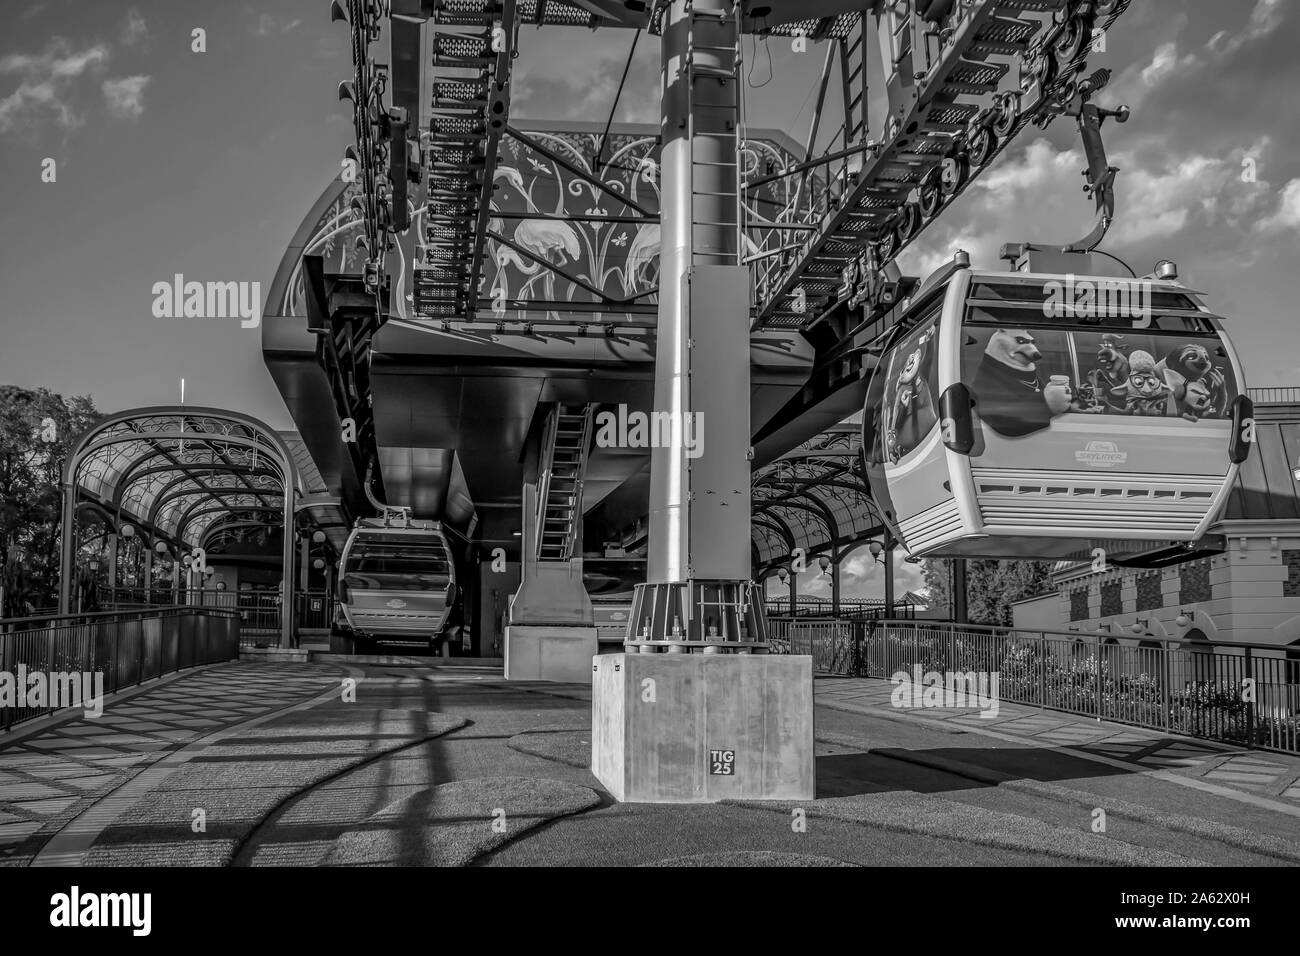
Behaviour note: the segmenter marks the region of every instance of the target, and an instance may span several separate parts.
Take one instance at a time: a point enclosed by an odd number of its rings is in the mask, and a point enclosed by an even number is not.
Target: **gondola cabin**
[[[918,556],[1097,559],[1100,548],[1112,562],[1153,565],[1185,553],[1217,517],[1252,438],[1251,412],[1238,361],[1220,318],[1204,308],[1197,295],[1173,280],[975,271],[961,257],[926,281],[904,308],[869,385],[864,415],[863,457],[874,497],[909,553]]]
[[[433,642],[444,627],[456,596],[455,568],[449,541],[439,522],[410,520],[403,526],[389,526],[381,519],[359,519],[345,546],[340,561],[340,609],[348,627],[359,636],[378,639],[423,640]]]

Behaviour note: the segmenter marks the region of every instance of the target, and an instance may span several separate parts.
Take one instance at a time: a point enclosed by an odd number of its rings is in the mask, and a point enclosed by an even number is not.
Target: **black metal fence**
[[[879,600],[848,599],[842,600],[837,613],[834,609],[832,602],[824,598],[801,595],[796,603],[792,616],[789,600],[768,600],[765,604],[766,615],[770,619],[774,617],[849,620],[912,620],[915,616],[915,606],[905,601],[895,603],[891,608]]]
[[[100,586],[97,595],[100,607],[106,610],[128,610],[189,605],[231,610],[239,616],[241,641],[246,646],[277,644],[280,633],[281,598],[277,589],[237,590],[206,588],[202,589],[174,590],[168,587],[151,588],[115,587]],[[297,629],[328,629],[333,619],[336,602],[324,590],[296,591],[294,593],[295,611],[294,622]]]
[[[90,692],[107,694],[192,666],[236,659],[239,655],[240,625],[237,613],[222,608],[172,607],[153,609],[0,620],[0,675],[6,676],[11,692],[0,698],[0,730],[68,706],[67,695],[75,676],[90,680],[78,684],[83,702]]]
[[[945,685],[955,674],[997,674],[997,699],[1192,736],[1291,753],[1300,753],[1300,648],[1259,644],[1178,642],[1145,638],[1137,645],[1122,645],[1100,635],[905,621],[775,620],[768,622],[773,652],[811,655],[816,673],[891,679],[898,674],[938,674]]]

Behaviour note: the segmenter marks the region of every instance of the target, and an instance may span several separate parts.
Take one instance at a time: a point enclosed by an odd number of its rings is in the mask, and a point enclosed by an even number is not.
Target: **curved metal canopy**
[[[138,409],[111,416],[87,431],[79,440],[65,472],[64,482],[78,501],[93,500],[125,522],[133,523],[153,538],[188,547],[201,546],[206,531],[224,515],[255,509],[279,512],[284,510],[286,486],[292,495],[306,491],[292,452],[278,433],[254,419],[223,410],[178,407]]]
[[[323,528],[340,549],[347,526],[337,503],[319,494],[324,491],[319,475],[298,436],[284,436],[254,418],[221,409],[177,406],[135,409],[108,416],[84,432],[74,444],[64,469],[63,531],[60,605],[65,614],[69,608],[78,509],[90,503],[115,529],[129,522],[152,543],[166,542],[180,555],[208,546],[210,535],[226,530],[296,525],[300,508],[308,524]],[[282,534],[282,556],[285,581],[292,581],[295,535]],[[291,614],[282,614],[282,640],[287,644],[292,631]]]
[[[867,485],[858,467],[861,438],[860,425],[845,422],[821,433],[754,473],[752,484],[752,547],[755,577],[789,561],[793,549],[802,548],[807,558],[821,553],[833,556],[882,533],[883,529]]]

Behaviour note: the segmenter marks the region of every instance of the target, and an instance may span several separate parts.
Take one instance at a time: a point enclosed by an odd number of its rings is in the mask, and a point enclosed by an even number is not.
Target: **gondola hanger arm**
[[[1086,180],[1083,191],[1093,197],[1096,209],[1092,227],[1082,238],[1062,247],[1063,252],[1090,252],[1101,243],[1115,215],[1114,181],[1119,168],[1109,165],[1101,133],[1103,120],[1112,117],[1120,124],[1128,120],[1131,111],[1125,106],[1115,109],[1106,109],[1089,102],[1091,96],[1104,87],[1109,79],[1110,71],[1102,69],[1082,81],[1063,112],[1075,118],[1083,144],[1087,166],[1083,173]]]

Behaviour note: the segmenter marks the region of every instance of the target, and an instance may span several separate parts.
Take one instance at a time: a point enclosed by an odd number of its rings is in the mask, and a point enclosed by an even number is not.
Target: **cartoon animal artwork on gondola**
[[[1066,375],[1053,375],[1044,383],[1037,367],[1043,356],[1029,330],[998,328],[990,337],[974,378],[973,388],[981,420],[998,434],[1008,437],[1019,437],[1039,431],[1049,426],[1053,418],[1068,412],[1096,412],[1099,408],[1081,403]]]
[[[1100,340],[1096,361],[1098,367],[1089,372],[1087,377],[1092,389],[1092,394],[1104,404],[1106,410],[1125,412],[1125,401],[1112,392],[1113,389],[1122,388],[1128,380],[1130,370],[1129,359],[1122,350],[1126,348],[1120,336],[1105,334]]]
[[[1122,399],[1125,414],[1143,416],[1159,416],[1168,414],[1168,402],[1174,392],[1167,384],[1152,355],[1144,350],[1134,350],[1129,357],[1130,373],[1125,383],[1110,390],[1112,397]]]
[[[1226,377],[1222,369],[1215,367],[1206,346],[1196,343],[1188,343],[1172,351],[1158,365],[1171,392],[1177,412],[1187,421],[1195,422],[1203,418],[1213,416],[1226,407],[1227,401]]]
[[[936,420],[929,380],[929,350],[934,332],[932,328],[925,331],[917,341],[914,349],[907,355],[893,388],[894,396],[885,411],[885,448],[888,459],[895,464],[919,444]]]

